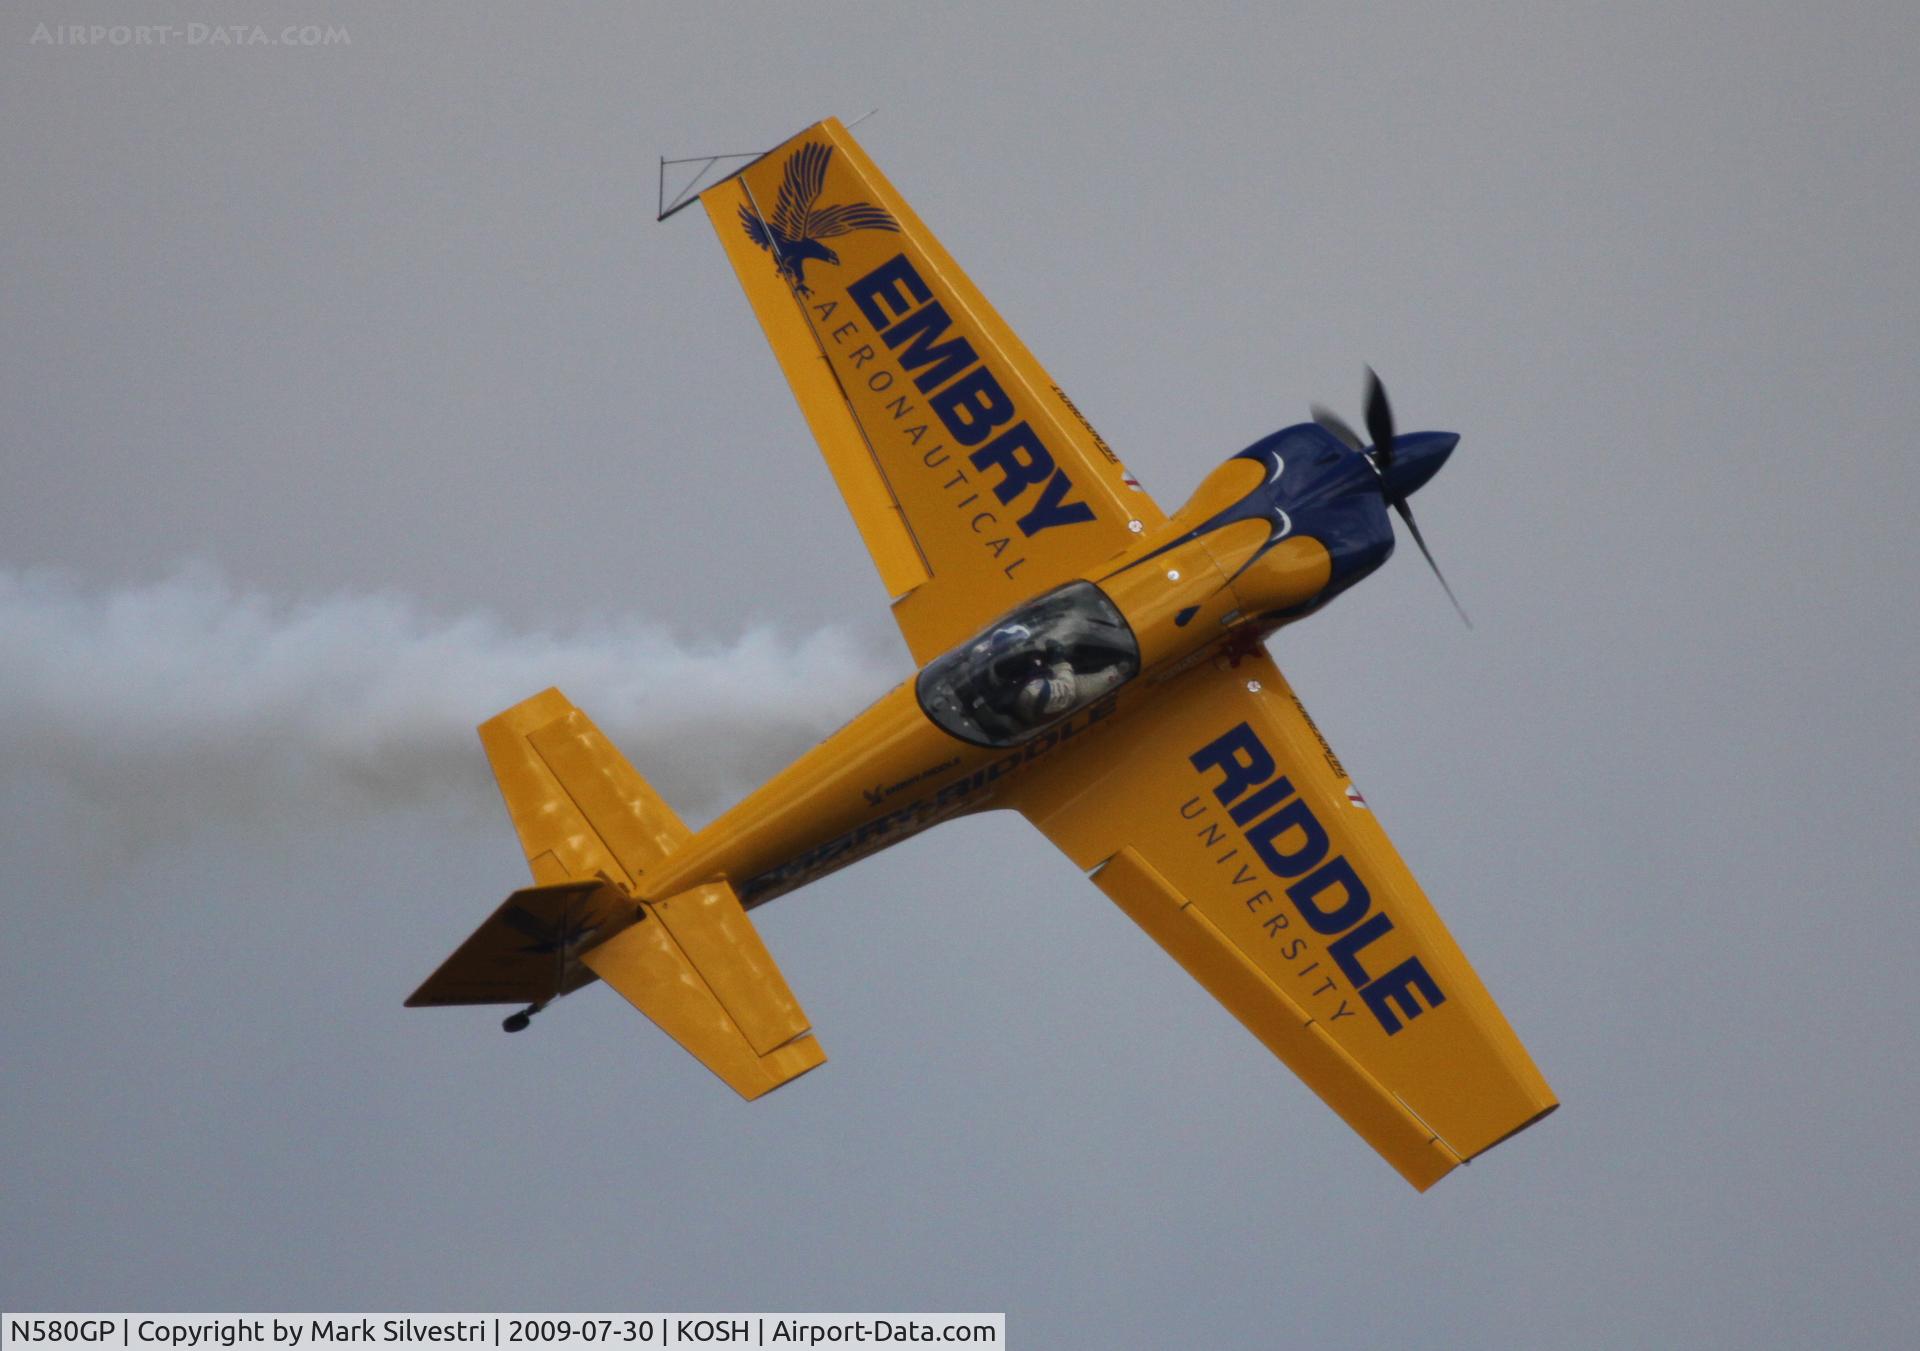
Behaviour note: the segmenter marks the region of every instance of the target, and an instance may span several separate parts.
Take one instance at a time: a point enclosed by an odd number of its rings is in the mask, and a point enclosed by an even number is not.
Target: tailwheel
[[[502,1029],[508,1033],[516,1033],[527,1029],[530,1025],[531,1017],[545,1007],[545,1001],[535,1003],[503,1020]]]

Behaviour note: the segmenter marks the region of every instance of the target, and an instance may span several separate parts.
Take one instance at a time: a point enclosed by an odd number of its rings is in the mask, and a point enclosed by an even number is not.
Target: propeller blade
[[[1357,452],[1362,451],[1365,445],[1352,428],[1341,418],[1330,410],[1319,404],[1312,404],[1311,409],[1313,420],[1331,433],[1349,448]]]
[[[1409,506],[1404,498],[1389,498],[1391,505],[1403,520],[1416,543],[1461,618],[1469,629],[1473,627],[1470,619],[1455,596],[1435,560],[1415,522]]]
[[[1373,440],[1377,467],[1384,471],[1393,463],[1395,440],[1393,415],[1383,384],[1370,365],[1367,369],[1369,383],[1366,402],[1365,418],[1369,433]]]

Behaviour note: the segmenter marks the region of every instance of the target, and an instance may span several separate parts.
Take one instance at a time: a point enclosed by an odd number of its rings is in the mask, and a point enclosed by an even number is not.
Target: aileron
[[[1425,1190],[1461,1161],[1394,1093],[1386,1091],[1333,1037],[1210,921],[1202,907],[1192,904],[1130,846],[1111,858],[1094,875],[1095,884],[1270,1050],[1310,1087],[1414,1186]]]

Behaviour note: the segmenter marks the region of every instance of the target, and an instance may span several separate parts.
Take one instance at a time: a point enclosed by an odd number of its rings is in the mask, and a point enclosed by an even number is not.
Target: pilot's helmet
[[[989,641],[989,652],[992,657],[997,658],[1022,649],[1030,644],[1033,636],[1031,628],[1024,623],[1012,622],[1001,626],[993,631]]]
[[[1023,623],[1009,623],[994,630],[989,639],[986,657],[989,668],[998,679],[1011,679],[1030,662],[1034,639],[1033,631]]]

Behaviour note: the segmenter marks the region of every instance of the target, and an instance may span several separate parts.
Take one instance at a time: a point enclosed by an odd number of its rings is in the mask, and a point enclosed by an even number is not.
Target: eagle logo
[[[739,207],[740,218],[750,240],[772,254],[778,270],[800,297],[813,294],[804,279],[804,266],[809,259],[839,265],[838,253],[819,241],[861,230],[899,231],[899,226],[886,210],[866,202],[817,206],[832,151],[831,145],[810,142],[788,158],[771,221],[764,219],[753,204]]]

